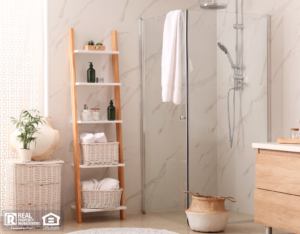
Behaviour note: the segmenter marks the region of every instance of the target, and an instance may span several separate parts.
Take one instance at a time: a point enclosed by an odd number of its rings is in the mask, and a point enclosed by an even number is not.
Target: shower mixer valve
[[[232,78],[234,78],[234,86],[235,90],[242,90],[244,82],[244,76],[242,75],[236,75]]]
[[[244,82],[243,79],[234,79],[234,90],[242,90]]]

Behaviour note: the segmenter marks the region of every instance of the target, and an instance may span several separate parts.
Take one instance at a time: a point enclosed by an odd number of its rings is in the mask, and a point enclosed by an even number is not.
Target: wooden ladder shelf
[[[76,209],[76,223],[82,223],[82,213],[106,211],[110,210],[120,210],[120,219],[126,219],[125,195],[124,176],[123,151],[122,136],[121,106],[120,95],[119,65],[118,52],[117,30],[112,32],[112,51],[91,51],[75,50],[74,41],[74,29],[70,27],[69,32],[69,43],[70,65],[71,91],[72,117],[73,137],[74,159],[74,164],[71,164],[74,166],[75,192],[75,207],[73,204],[72,208]],[[81,209],[81,197],[80,174],[80,168],[88,168],[88,166],[84,166],[79,164],[79,142],[78,123],[84,124],[85,122],[78,121],[77,104],[77,88],[76,86],[85,84],[80,83],[76,83],[76,74],[75,55],[76,53],[97,54],[111,54],[112,56],[113,67],[114,83],[108,83],[107,87],[108,86],[114,86],[114,93],[116,113],[116,121],[109,121],[112,123],[116,124],[116,137],[119,144],[119,164],[115,166],[118,167],[118,177],[120,184],[120,186],[123,190],[120,205],[120,207],[109,209]],[[95,123],[107,123],[107,121],[98,121]],[[89,83],[85,85],[91,85],[91,83]],[[99,166],[99,168],[103,168],[103,166]],[[96,86],[100,84],[95,83]]]

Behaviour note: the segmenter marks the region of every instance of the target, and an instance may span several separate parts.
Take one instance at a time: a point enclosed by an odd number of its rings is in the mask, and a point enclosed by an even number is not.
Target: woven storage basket
[[[103,165],[118,164],[119,162],[119,142],[109,142],[105,143],[80,143],[80,164],[83,165]]]
[[[223,197],[207,196],[203,196],[198,193],[190,192],[185,191],[187,192],[184,193],[189,193],[193,195],[192,198],[192,202],[190,208],[186,211],[190,212],[199,213],[203,213],[214,214],[228,212],[225,208],[225,207],[224,203],[226,199],[232,202],[236,202],[236,200],[232,197]]]
[[[109,208],[118,207],[120,206],[120,202],[123,189],[120,188],[119,190],[99,191],[101,190],[82,190],[81,193],[81,202],[82,208]]]
[[[5,186],[4,209],[6,211],[30,212],[35,221],[43,223],[42,220],[42,216],[51,212],[60,216],[61,205],[60,207],[61,199],[61,169],[63,161],[52,158],[48,158],[47,160],[38,162],[32,161],[29,163],[21,163],[18,159],[7,160],[5,163]]]

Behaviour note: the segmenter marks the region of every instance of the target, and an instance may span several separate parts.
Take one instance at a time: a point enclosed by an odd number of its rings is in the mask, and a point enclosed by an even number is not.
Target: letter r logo
[[[17,225],[17,214],[15,213],[5,213],[5,224],[8,225]]]

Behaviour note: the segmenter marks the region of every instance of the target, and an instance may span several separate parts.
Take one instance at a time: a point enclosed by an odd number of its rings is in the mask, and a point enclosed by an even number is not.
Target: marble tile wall
[[[271,16],[271,36],[270,40],[271,46],[271,74],[270,78],[271,92],[270,116],[271,124],[271,141],[275,141],[279,137],[289,137],[291,127],[298,127],[297,119],[299,118],[300,113],[299,109],[295,108],[299,105],[299,78],[298,80],[299,69],[297,65],[297,60],[299,57],[299,29],[300,18],[298,13],[300,5],[300,2],[296,0],[267,0],[263,1],[255,0],[244,0],[239,2],[239,9],[245,13],[254,14],[267,14]],[[228,11],[233,12],[235,5],[235,0],[228,0]]]
[[[218,101],[217,96],[217,49],[216,45],[217,41],[217,32],[216,28],[217,22],[217,13],[214,11],[195,11],[193,10],[189,12],[189,54],[190,64],[192,68],[189,75],[189,146],[190,170],[189,174],[190,190],[194,192],[199,192],[204,195],[210,195],[217,194],[217,115],[217,105]]]
[[[244,14],[243,19],[244,29],[239,34],[239,46],[240,64],[242,64],[244,79],[245,84],[242,91],[235,91],[235,128],[233,145],[230,149],[229,138],[229,131],[227,113],[227,100],[228,90],[234,86],[233,81],[233,71],[227,57],[223,51],[218,50],[217,55],[217,89],[218,102],[217,106],[218,118],[217,130],[218,134],[217,140],[218,148],[217,171],[218,179],[218,194],[221,196],[236,198],[237,203],[226,202],[227,208],[233,210],[248,214],[254,214],[254,197],[255,175],[255,151],[253,151],[251,146],[252,142],[267,142],[268,112],[267,94],[268,72],[268,38],[267,34],[268,30],[268,17],[265,15],[256,15]],[[217,37],[219,42],[226,46],[234,61],[236,57],[235,54],[236,35],[233,27],[236,17],[234,13],[218,13]],[[230,102],[231,128],[233,119],[233,91],[230,92]]]
[[[122,113],[124,121],[123,129],[125,168],[126,201],[128,208],[128,213],[136,213],[141,211],[141,182],[140,153],[140,75],[138,25],[139,17],[147,18],[165,14],[171,10],[178,9],[197,9],[204,0],[112,0],[108,1],[102,0],[48,0],[49,23],[49,114],[53,121],[54,127],[60,131],[61,139],[59,146],[53,155],[66,161],[63,167],[63,181],[62,202],[66,218],[75,217],[68,205],[74,201],[74,193],[73,170],[70,164],[73,160],[72,151],[71,113],[69,76],[68,39],[68,29],[73,27],[75,31],[75,44],[78,49],[91,39],[108,43],[110,30],[118,30],[120,57],[120,72],[122,85],[121,89],[122,105]],[[299,69],[296,62],[299,55],[299,24],[300,20],[299,13],[300,2],[296,0],[241,0],[239,6],[244,13],[259,14],[268,14],[272,15],[271,30],[271,135],[273,140],[280,136],[288,136],[290,127],[297,126],[296,120],[299,116],[299,83],[298,79]],[[97,106],[101,108],[103,118],[109,101],[112,97],[112,90],[96,89],[91,91],[82,89],[77,91],[82,93],[80,105],[87,102],[91,106]],[[100,60],[93,58],[97,74],[104,74],[107,81],[112,79],[111,70],[109,63],[110,59],[107,55]],[[105,170],[95,170],[82,173],[82,179],[95,177],[99,179],[108,176],[117,176],[113,168]],[[80,131],[105,131],[110,139],[114,138],[115,127],[106,125],[93,129],[96,126],[80,127]],[[89,58],[77,56],[78,74],[78,80],[84,80]],[[239,167],[239,161],[248,160],[247,155],[253,158],[253,152],[248,151],[234,163]],[[234,0],[218,0],[228,4],[228,12],[234,12]],[[229,186],[238,186],[232,182]]]

